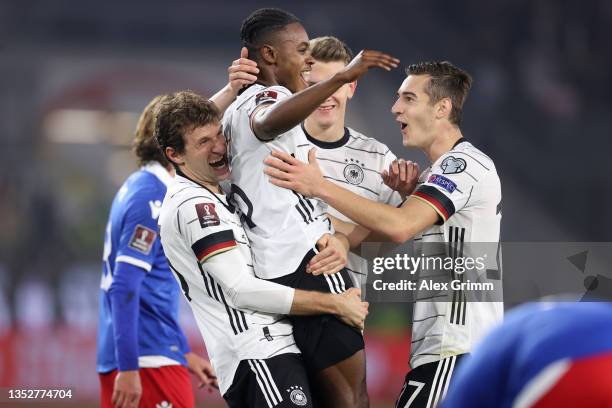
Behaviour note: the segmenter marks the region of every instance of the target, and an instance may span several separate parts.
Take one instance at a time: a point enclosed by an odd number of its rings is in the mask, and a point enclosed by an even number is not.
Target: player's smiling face
[[[309,42],[308,36],[301,23],[291,23],[276,33],[275,43],[275,47],[278,53],[276,63],[276,78],[279,84],[287,88],[294,93],[304,89],[307,87],[305,76],[312,64],[312,59],[308,54]]]
[[[430,96],[424,92],[430,78],[428,75],[409,75],[403,82],[398,91],[398,98],[392,108],[392,112],[400,126],[401,131],[403,138],[403,146],[410,147],[424,148],[433,143],[435,119],[435,106],[430,104]]]
[[[329,127],[340,121],[344,121],[347,102],[354,94],[356,82],[343,85],[334,94],[329,97],[311,114],[309,118],[315,121],[317,125],[323,128]],[[335,74],[345,68],[346,64],[342,61],[321,62],[315,60],[311,70],[308,76],[308,84],[313,85],[321,81],[329,79]]]
[[[221,180],[226,179],[229,175],[229,167],[226,153],[227,151],[226,144],[221,125],[217,120],[210,124],[190,130],[185,135],[185,148],[183,154],[178,155],[183,164],[182,170],[188,176],[195,177],[197,180],[215,185]]]

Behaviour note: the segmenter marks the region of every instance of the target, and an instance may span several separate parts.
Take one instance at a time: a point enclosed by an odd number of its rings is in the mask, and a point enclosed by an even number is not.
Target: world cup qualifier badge
[[[255,104],[258,105],[261,103],[266,102],[275,102],[277,98],[278,95],[276,91],[266,90],[257,94],[255,100]]]
[[[289,394],[290,401],[295,405],[299,406],[303,406],[307,405],[308,401],[307,397],[303,390],[302,386],[295,385],[286,390]]]
[[[219,217],[216,212],[215,204],[211,203],[200,203],[195,205],[196,210],[200,224],[202,228],[213,226],[217,226],[221,223]]]
[[[348,183],[355,185],[359,185],[364,179],[363,163],[362,163],[357,160],[350,158],[352,159],[344,159],[347,164],[344,169],[343,174]]]

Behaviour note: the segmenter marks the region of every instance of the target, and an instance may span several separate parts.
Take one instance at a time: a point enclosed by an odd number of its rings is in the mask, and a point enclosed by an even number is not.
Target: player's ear
[[[348,84],[349,89],[348,98],[349,99],[351,99],[353,96],[356,90],[357,85],[357,81],[354,81]]]
[[[263,45],[259,50],[261,57],[262,61],[263,61],[269,64],[275,64],[278,56],[278,53],[273,46],[269,45]]]
[[[174,148],[170,147],[166,147],[165,152],[166,156],[168,160],[177,165],[179,165],[184,164],[183,155],[178,153]]]
[[[436,103],[436,117],[440,119],[449,117],[452,109],[452,104],[451,99],[447,97],[442,99]]]

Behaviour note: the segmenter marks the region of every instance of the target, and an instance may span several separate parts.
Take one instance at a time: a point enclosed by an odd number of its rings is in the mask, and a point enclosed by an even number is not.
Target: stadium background
[[[128,147],[139,112],[155,94],[188,88],[209,96],[226,83],[226,67],[238,54],[240,21],[257,7],[275,5],[291,11],[301,18],[311,37],[335,34],[357,51],[363,48],[382,49],[400,58],[403,66],[420,60],[447,59],[471,72],[476,81],[465,110],[463,134],[495,159],[502,182],[504,198],[503,241],[610,241],[610,220],[604,213],[612,203],[608,169],[611,141],[612,54],[608,43],[612,35],[612,3],[605,0],[581,2],[549,0],[457,1],[298,2],[179,1],[141,0],[122,1],[4,0],[0,2],[0,327],[0,388],[72,388],[72,406],[96,406],[98,386],[95,370],[95,338],[103,231],[113,193],[136,165]],[[376,406],[389,406],[399,389],[407,366],[410,310],[406,304],[375,304],[367,325],[369,387]],[[402,148],[400,132],[389,111],[404,74],[400,68],[391,73],[373,72],[359,83],[356,96],[349,105],[348,123],[353,127],[388,144],[397,155],[424,163],[424,156]],[[181,315],[196,349],[203,345],[187,307]],[[219,395],[197,392],[201,406],[221,406]]]

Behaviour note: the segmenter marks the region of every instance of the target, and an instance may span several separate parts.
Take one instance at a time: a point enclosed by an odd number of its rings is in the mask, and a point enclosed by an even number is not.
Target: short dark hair
[[[452,109],[449,117],[449,121],[458,127],[461,123],[462,117],[462,109],[472,84],[472,77],[465,71],[455,66],[446,60],[439,62],[422,62],[408,66],[406,70],[406,75],[428,75],[431,77],[425,89],[425,93],[429,96],[432,104],[434,104],[444,98],[450,98],[452,105]]]
[[[301,23],[301,21],[294,15],[286,11],[276,8],[261,8],[250,14],[242,23],[240,34],[242,45],[248,48],[250,57],[255,56],[255,52],[261,44],[261,41],[265,39],[268,34],[279,30],[293,23]]]
[[[185,134],[196,128],[202,127],[220,120],[220,115],[214,103],[203,97],[190,91],[183,91],[170,94],[165,96],[159,105],[157,112],[157,118],[155,122],[155,138],[161,151],[166,159],[176,168],[176,164],[171,161],[166,155],[166,148],[170,147],[179,153],[183,153],[185,148]]]
[[[344,42],[333,36],[324,36],[322,37],[318,37],[310,40],[309,45],[311,58],[323,62],[332,62],[341,61],[347,64],[353,59],[353,52]]]
[[[132,149],[137,157],[140,166],[153,161],[160,163],[162,166],[167,167],[169,163],[164,154],[159,150],[157,142],[154,136],[155,126],[156,111],[160,103],[163,99],[165,95],[158,95],[150,101],[141,114],[138,120],[132,145]]]

